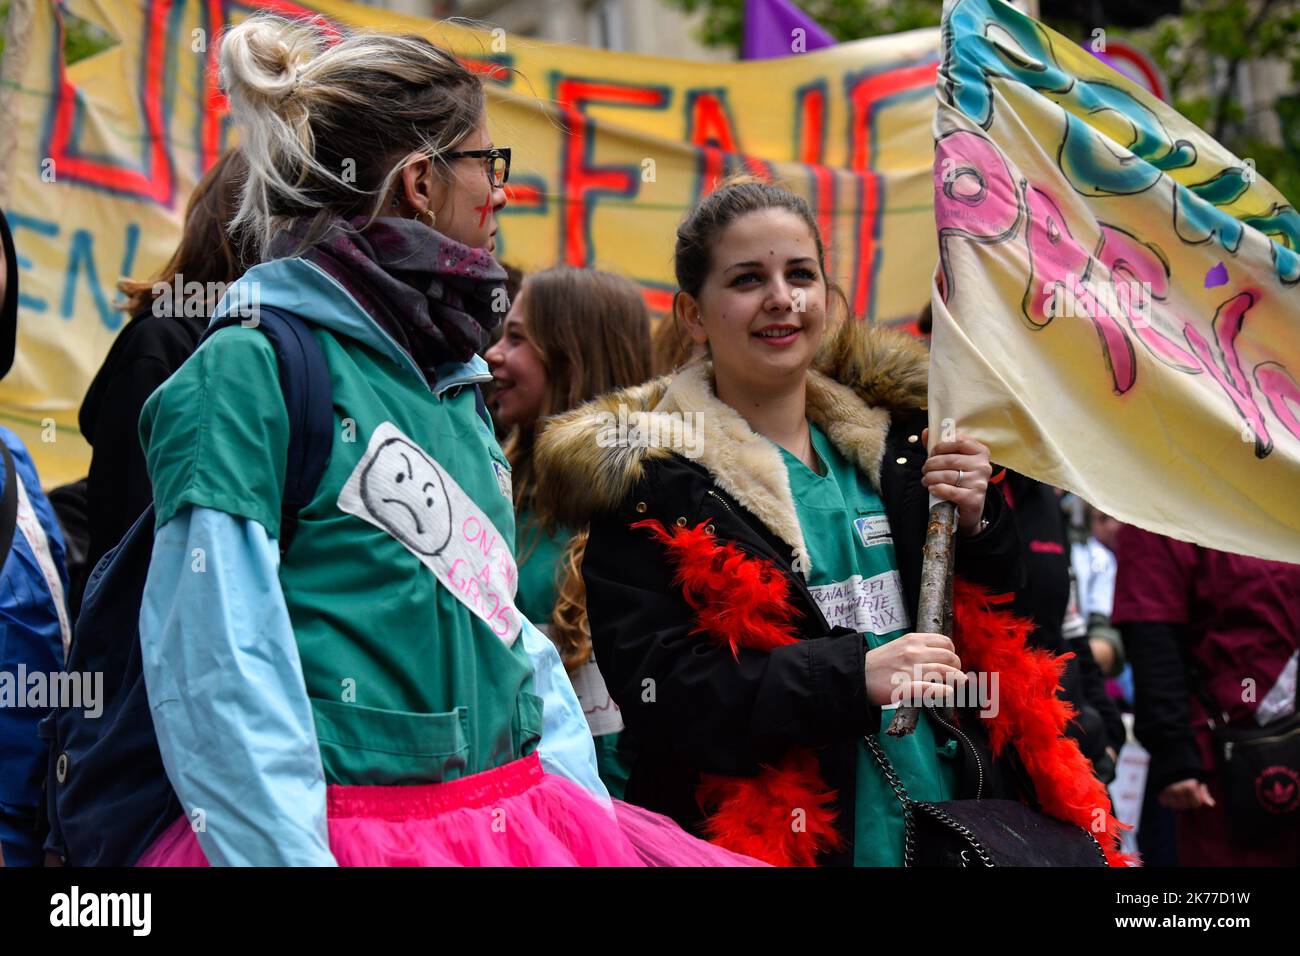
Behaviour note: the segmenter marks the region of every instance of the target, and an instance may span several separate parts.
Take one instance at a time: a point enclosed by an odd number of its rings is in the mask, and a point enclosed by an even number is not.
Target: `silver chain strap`
[[[900,778],[873,735],[867,734],[863,738],[867,748],[871,753],[889,783],[901,805],[904,819],[905,850],[904,859],[904,867],[911,867],[913,863],[915,842],[914,837],[915,826],[913,813],[912,802]]]
[[[916,802],[910,798],[902,781],[878,742],[873,735],[867,734],[863,737],[865,745],[875,760],[902,806],[905,826],[905,846],[904,867],[913,866],[915,843],[915,812]],[[979,858],[981,865],[992,868],[996,865],[985,847],[972,831],[934,804],[928,804],[925,810],[965,838]],[[1092,833],[1085,829],[1097,852],[1103,866],[1108,865],[1105,853],[1100,843]],[[961,855],[964,862],[968,862],[965,851]]]
[[[864,737],[865,744],[883,773],[903,808],[905,844],[904,867],[913,866],[915,845],[915,803],[909,796],[903,783],[875,737],[867,733]],[[967,840],[985,868],[995,865],[987,850],[969,829],[936,806],[930,804],[926,810]],[[968,862],[964,851],[962,855],[963,862]]]
[[[966,839],[978,856],[982,865],[992,869],[995,865],[988,851],[971,830],[959,822],[936,805],[931,804],[926,807],[926,812],[938,819]],[[966,855],[967,851],[962,851],[961,856],[964,866],[970,862]]]

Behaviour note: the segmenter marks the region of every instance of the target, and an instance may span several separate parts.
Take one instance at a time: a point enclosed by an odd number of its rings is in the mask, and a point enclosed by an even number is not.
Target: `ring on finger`
[[[958,476],[955,485],[959,487],[962,485],[962,481],[964,476],[964,470],[958,470]]]

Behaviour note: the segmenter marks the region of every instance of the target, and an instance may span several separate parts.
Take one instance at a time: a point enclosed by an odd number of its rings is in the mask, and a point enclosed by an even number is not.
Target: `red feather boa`
[[[1070,654],[1055,657],[1049,651],[1027,647],[1026,640],[1034,626],[1031,621],[993,607],[986,590],[955,578],[953,591],[954,643],[964,670],[998,675],[998,714],[987,719],[990,745],[996,758],[1011,740],[1032,781],[1044,813],[1088,830],[1097,837],[1111,866],[1128,866],[1132,858],[1118,850],[1120,830],[1128,828],[1114,817],[1106,786],[1094,776],[1092,764],[1082,753],[1075,739],[1065,736],[1065,728],[1076,711],[1055,695]]]
[[[720,542],[702,525],[692,529],[681,528],[669,533],[658,521],[646,520],[632,524],[633,528],[648,528],[668,549],[676,568],[675,582],[682,586],[687,603],[696,614],[698,623],[691,633],[704,633],[729,646],[738,658],[739,646],[765,651],[799,641],[793,623],[797,611],[789,600],[789,582],[777,567],[746,553],[730,542]]]
[[[834,803],[837,793],[825,785],[814,753],[799,748],[788,753],[777,766],[765,766],[752,778],[703,774],[695,797],[708,814],[704,828],[709,839],[726,848],[779,866],[813,866],[818,854],[843,847],[844,839],[836,827]],[[789,580],[773,565],[749,555],[730,542],[720,542],[702,526],[667,531],[658,521],[647,520],[634,523],[633,528],[648,528],[667,548],[676,568],[675,578],[698,622],[692,633],[702,633],[729,646],[736,657],[742,647],[765,651],[799,641],[793,623],[797,608],[789,600]]]
[[[999,713],[989,719],[989,740],[995,757],[1014,739],[1044,812],[1098,834],[1110,866],[1126,866],[1131,859],[1118,851],[1119,832],[1125,826],[1114,818],[1106,788],[1093,774],[1090,762],[1064,730],[1074,711],[1055,694],[1067,658],[1025,646],[1033,623],[995,607],[986,591],[957,579],[954,583],[954,642],[965,670],[999,674]],[[705,830],[714,843],[775,865],[812,866],[820,853],[842,848],[845,839],[836,827],[835,792],[825,784],[814,752],[797,748],[753,777],[703,775],[696,797],[708,814]],[[765,651],[797,641],[788,579],[777,567],[715,538],[703,525],[669,530],[655,520],[635,522],[634,528],[647,528],[667,549],[675,567],[675,579],[699,621],[693,630],[728,646],[737,657],[741,647]]]

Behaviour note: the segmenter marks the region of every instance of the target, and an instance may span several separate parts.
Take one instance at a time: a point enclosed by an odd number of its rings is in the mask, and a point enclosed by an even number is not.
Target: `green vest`
[[[870,484],[815,425],[810,424],[812,445],[826,472],[819,476],[782,447],[796,511],[813,566],[806,579],[815,601],[831,626],[842,625],[863,633],[870,650],[909,633],[910,615],[905,607],[890,530],[882,500]],[[857,745],[854,857],[855,866],[898,866],[903,864],[903,822],[901,805],[862,742]],[[955,742],[940,748],[928,721],[922,720],[913,734],[899,739],[880,732],[877,737],[914,800],[950,800],[955,790]],[[892,711],[885,710],[882,722],[887,724]]]
[[[331,783],[382,785],[442,782],[499,766],[535,751],[542,728],[542,701],[530,692],[532,676],[515,607],[514,522],[507,461],[477,409],[473,387],[451,387],[437,397],[415,370],[348,337],[316,328],[331,375],[336,422],[332,453],[316,494],[303,510],[292,546],[280,565],[279,576],[301,659],[307,694],[311,701],[326,779]],[[160,527],[186,506],[203,506],[258,521],[277,538],[288,433],[273,347],[257,330],[234,327],[216,333],[145,405],[140,430],[148,455]]]
[[[517,553],[519,562],[519,583],[516,604],[525,617],[540,627],[549,624],[558,593],[559,565],[569,538],[567,533],[559,529],[548,535],[527,511],[521,511],[518,517],[519,524]]]
[[[551,618],[558,594],[561,561],[570,536],[562,528],[548,536],[525,508],[518,515],[519,590],[517,604],[521,612],[549,636]],[[622,800],[631,771],[632,758],[621,746],[623,722],[593,659],[569,675],[595,743],[598,774],[612,796]]]

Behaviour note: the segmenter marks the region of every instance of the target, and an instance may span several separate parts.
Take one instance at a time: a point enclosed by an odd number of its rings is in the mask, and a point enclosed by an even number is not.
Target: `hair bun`
[[[422,37],[360,31],[337,40],[315,19],[288,20],[262,12],[248,18],[221,36],[218,57],[230,112],[249,170],[233,226],[247,229],[259,257],[266,257],[273,236],[296,220],[309,220],[298,239],[307,246],[326,235],[335,217],[367,216],[370,222],[382,214],[402,168],[420,156],[442,154],[474,130],[483,119],[485,95],[478,74]]]
[[[222,88],[232,100],[242,100],[250,104],[258,102],[276,104],[289,97],[297,88],[301,74],[318,52],[319,32],[309,27],[272,17],[254,16],[227,31],[221,40],[219,57]]]

